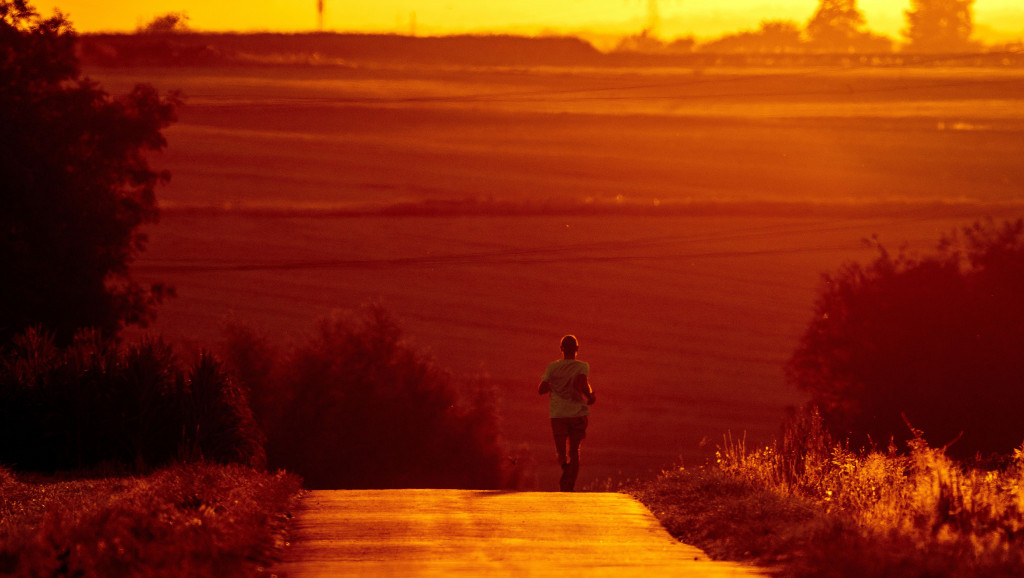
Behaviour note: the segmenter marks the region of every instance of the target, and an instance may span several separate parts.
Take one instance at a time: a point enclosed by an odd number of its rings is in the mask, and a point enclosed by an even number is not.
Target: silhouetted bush
[[[263,463],[261,438],[244,393],[211,357],[203,354],[190,370],[182,369],[169,345],[151,339],[122,348],[92,332],[80,332],[68,349],[56,348],[51,337],[33,329],[14,338],[0,361],[0,462],[22,470],[49,471],[85,468],[115,464],[140,470],[181,459],[236,463],[257,466]]]
[[[516,482],[510,479],[509,463],[492,402],[494,391],[481,380],[459,381],[402,340],[401,332],[390,315],[378,307],[371,307],[354,316],[335,316],[320,322],[316,329],[284,355],[274,355],[264,340],[238,327],[230,330],[226,357],[240,375],[247,375],[259,419],[267,435],[268,464],[274,468],[283,468],[301,475],[311,488],[499,488]],[[277,359],[272,368],[265,365],[266,359]]]
[[[221,362],[205,351],[188,371],[185,388],[179,398],[182,404],[180,414],[184,425],[181,443],[185,458],[209,460],[219,463],[238,463],[264,467],[263,436],[257,425],[249,404],[248,393],[240,387],[225,369]]]
[[[839,440],[849,439],[856,446],[876,444],[886,446],[893,436],[898,444],[913,438],[908,423],[927,432],[939,445],[955,442],[948,451],[957,457],[1010,452],[1024,437],[1019,408],[1024,407],[1024,299],[1024,221],[999,225],[979,223],[943,238],[935,255],[917,258],[901,252],[895,257],[878,245],[879,256],[870,265],[848,264],[835,274],[825,275],[813,318],[787,368],[790,381],[811,394],[811,404],[818,406],[832,435]]]

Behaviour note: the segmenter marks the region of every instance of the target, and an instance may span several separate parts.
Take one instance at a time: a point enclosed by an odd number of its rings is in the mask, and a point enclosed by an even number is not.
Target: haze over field
[[[554,487],[545,399],[536,396],[536,383],[563,333],[577,333],[599,397],[585,447],[580,485],[656,472],[681,456],[690,464],[705,460],[726,430],[765,441],[803,396],[785,383],[781,370],[809,317],[820,273],[873,255],[861,240],[877,233],[886,246],[931,250],[940,235],[980,217],[1013,218],[1024,215],[1024,74],[1017,70],[947,69],[670,70],[605,68],[365,67],[90,70],[113,93],[141,80],[185,91],[179,122],[167,131],[170,147],[157,161],[175,176],[160,195],[165,212],[135,270],[141,281],[170,281],[180,296],[162,307],[155,330],[172,339],[201,346],[218,340],[225,318],[251,323],[282,342],[330,311],[376,300],[396,313],[409,337],[456,373],[487,373],[499,387],[499,409],[510,441],[538,463],[541,487]]]

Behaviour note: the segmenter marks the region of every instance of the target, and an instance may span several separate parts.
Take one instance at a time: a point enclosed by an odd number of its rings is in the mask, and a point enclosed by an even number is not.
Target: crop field
[[[929,253],[943,234],[981,218],[1024,218],[1024,71],[976,69],[708,69],[386,67],[385,66],[94,69],[88,73],[114,95],[141,81],[184,93],[179,122],[166,131],[169,147],[151,160],[174,176],[159,193],[164,212],[134,270],[137,279],[175,284],[179,296],[162,306],[152,331],[192,348],[216,346],[227,319],[249,323],[282,343],[330,312],[377,300],[397,315],[408,338],[456,374],[489,375],[512,452],[536,463],[540,487],[555,486],[546,407],[535,388],[546,363],[558,357],[558,339],[567,332],[578,335],[598,395],[585,448],[580,485],[647,475],[682,459],[691,464],[706,460],[727,430],[763,441],[774,435],[788,407],[800,404],[804,396],[786,383],[782,370],[810,316],[821,273],[875,254],[862,240],[877,234],[884,247]]]

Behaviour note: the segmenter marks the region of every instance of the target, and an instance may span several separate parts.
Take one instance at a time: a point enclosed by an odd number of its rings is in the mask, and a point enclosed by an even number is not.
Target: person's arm
[[[550,384],[546,381],[542,381],[539,386],[538,393],[542,395],[551,391]]]
[[[589,382],[587,375],[583,374],[580,374],[575,377],[574,386],[580,394],[586,398],[588,406],[595,403],[596,399],[593,389]]]

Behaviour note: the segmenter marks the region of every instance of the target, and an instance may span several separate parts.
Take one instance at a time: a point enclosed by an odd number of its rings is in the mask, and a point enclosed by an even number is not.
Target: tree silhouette
[[[806,30],[812,41],[831,46],[841,46],[848,45],[851,39],[857,35],[865,23],[864,15],[856,8],[856,0],[821,0],[819,7],[808,24]]]
[[[970,40],[973,28],[972,8],[975,0],[911,0],[911,9],[905,12],[907,27],[902,32],[908,41],[907,49],[916,52],[954,52],[971,50],[973,46]]]
[[[30,326],[39,326],[53,333],[60,344],[68,344],[77,329],[93,327],[110,336],[126,324],[145,324],[152,316],[155,305],[169,292],[164,286],[143,287],[131,279],[127,268],[146,243],[139,225],[157,220],[154,188],[170,176],[150,169],[143,152],[162,149],[166,143],[160,131],[174,121],[175,95],[163,97],[150,85],[137,85],[131,93],[115,100],[82,74],[74,52],[76,37],[70,23],[59,12],[44,20],[23,0],[0,0],[0,192],[0,345]]]
[[[148,34],[159,35],[191,32],[191,30],[188,24],[189,18],[188,14],[184,12],[176,13],[171,12],[157,17],[144,26],[138,28],[137,32],[143,34]]]
[[[820,5],[806,27],[806,31],[811,49],[837,53],[846,52],[887,51],[891,49],[891,43],[887,38],[870,33],[864,29],[866,21],[856,4],[856,0],[821,0]]]
[[[245,329],[233,328],[227,346],[227,362],[252,393],[254,410],[267,436],[267,462],[271,468],[283,468],[301,475],[309,488],[453,488],[495,489],[518,483],[499,426],[494,403],[495,392],[486,382],[458,379],[407,343],[392,316],[379,306],[371,306],[354,315],[337,315],[321,321],[313,332],[284,355],[275,355],[264,339]]]
[[[1024,221],[1000,225],[978,224],[943,238],[935,255],[914,258],[903,252],[894,257],[879,245],[879,255],[871,265],[847,264],[835,274],[825,275],[813,318],[787,368],[789,380],[811,394],[810,404],[818,407],[832,434],[857,445],[906,441],[911,436],[906,420],[937,444],[953,443],[949,451],[959,457],[1010,451],[1024,440],[1019,414],[1024,402],[1024,302]]]

